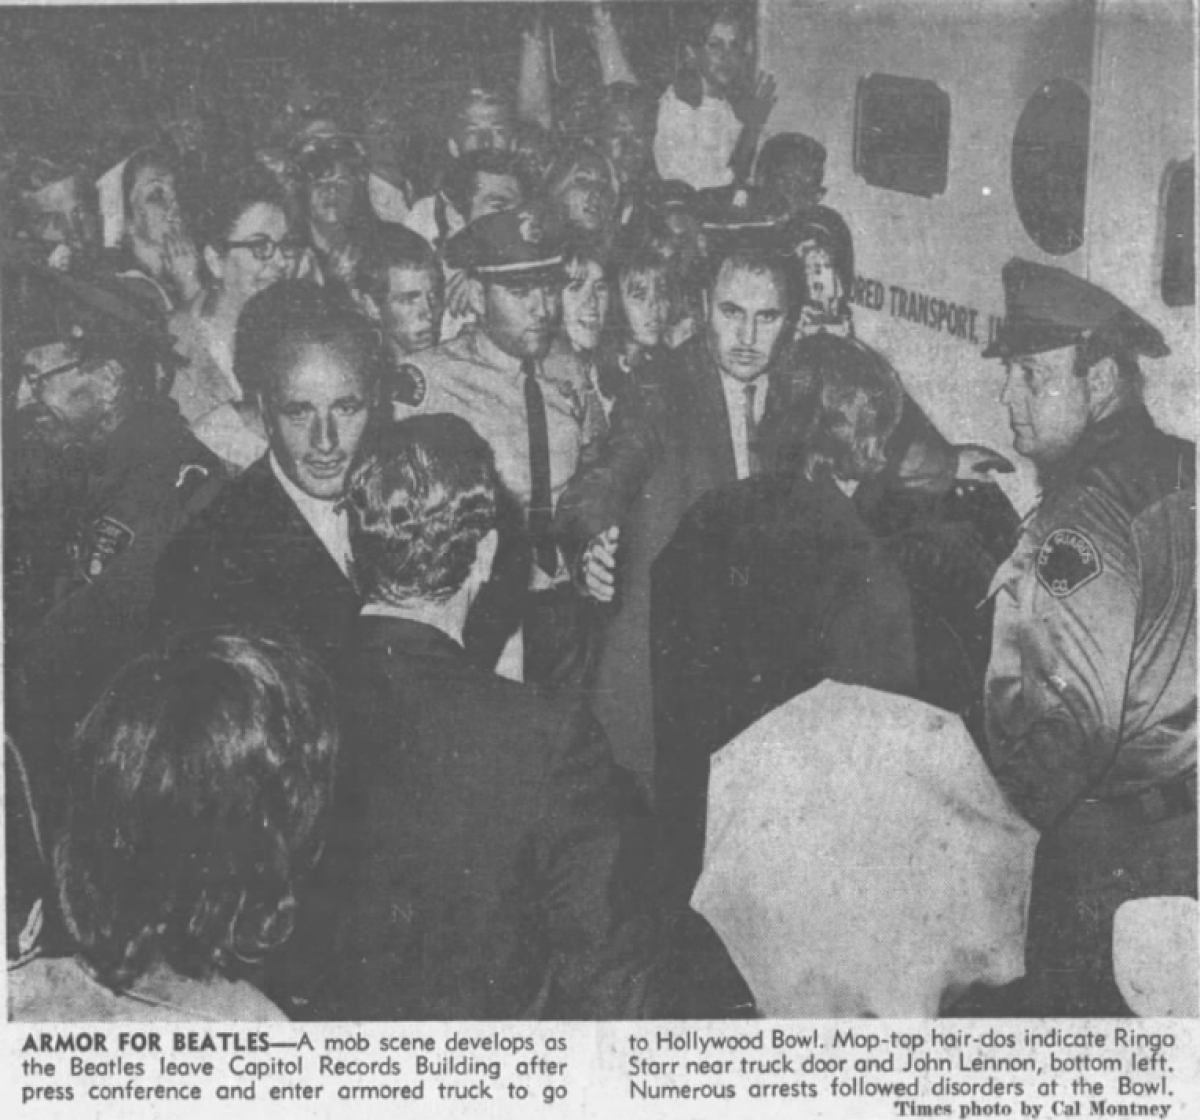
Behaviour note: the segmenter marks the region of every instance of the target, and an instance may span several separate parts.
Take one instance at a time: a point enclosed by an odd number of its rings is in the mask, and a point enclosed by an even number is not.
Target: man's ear
[[[1091,366],[1085,375],[1088,393],[1089,409],[1094,419],[1105,414],[1112,402],[1120,396],[1120,376],[1114,359],[1110,356],[1102,359]]]
[[[498,531],[492,528],[478,543],[474,567],[474,572],[479,580],[479,586],[486,584],[491,577],[497,552],[499,540]]]
[[[373,322],[378,323],[381,317],[380,309],[377,303],[371,296],[357,288],[352,287],[350,291],[351,299],[358,309]]]
[[[485,319],[486,308],[483,283],[478,278],[467,276],[467,296],[469,307],[480,322]]]

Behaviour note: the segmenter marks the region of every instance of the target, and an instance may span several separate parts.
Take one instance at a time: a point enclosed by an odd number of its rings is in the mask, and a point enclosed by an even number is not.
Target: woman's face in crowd
[[[665,280],[661,273],[649,272],[629,276],[622,281],[621,288],[622,307],[625,315],[631,340],[644,347],[655,347],[661,344],[668,325],[670,309]]]
[[[312,221],[320,226],[340,226],[350,222],[353,217],[358,191],[358,181],[353,169],[342,163],[337,163],[327,174],[309,184],[309,210]]]
[[[744,60],[744,46],[740,28],[736,22],[720,21],[714,23],[696,55],[697,65],[711,92],[718,95],[725,95],[736,81]]]
[[[815,246],[805,251],[803,257],[807,303],[831,314],[840,294],[840,285],[829,253],[825,248]]]
[[[466,218],[468,223],[486,215],[514,209],[524,201],[522,189],[519,180],[514,176],[480,171],[476,176],[474,189]]]
[[[575,229],[590,233],[599,232],[606,228],[611,218],[615,203],[611,185],[599,164],[582,161],[558,190],[558,199],[567,224]]]
[[[137,237],[152,244],[160,244],[169,232],[176,231],[182,226],[174,174],[167,169],[150,165],[139,170],[133,180],[130,193],[130,207],[132,228]]]
[[[600,264],[592,259],[575,263],[570,269],[566,285],[563,291],[563,319],[565,330],[572,345],[578,352],[590,352],[598,346],[607,314],[610,296],[608,282]]]
[[[223,257],[206,256],[210,266],[217,275],[225,294],[240,306],[253,296],[281,279],[293,277],[297,268],[299,243],[292,241],[288,220],[282,209],[272,203],[260,202],[249,207],[233,226],[226,241],[239,243],[250,242],[272,246],[267,260],[258,260],[253,248],[244,245],[226,247]]]

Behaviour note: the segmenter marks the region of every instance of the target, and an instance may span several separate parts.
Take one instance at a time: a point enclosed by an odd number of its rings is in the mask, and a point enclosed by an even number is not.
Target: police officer
[[[1008,374],[1002,400],[1008,408],[1016,449],[1037,465],[1043,494],[1011,557],[996,574],[993,647],[986,688],[988,742],[995,773],[1016,807],[1041,831],[1030,920],[1028,967],[1020,1011],[1030,1015],[1124,1015],[1139,979],[1113,969],[1122,953],[1119,930],[1134,927],[1115,914],[1129,900],[1161,896],[1196,896],[1196,730],[1194,445],[1159,432],[1142,402],[1138,356],[1162,357],[1169,352],[1160,333],[1111,294],[1062,270],[1014,258],[1002,271],[1008,312],[1005,327],[988,354],[1004,360]]]
[[[24,401],[10,430],[6,482],[6,559],[9,651],[11,660],[9,728],[22,737],[52,735],[84,711],[115,666],[138,650],[157,557],[170,535],[212,496],[222,479],[218,462],[191,434],[173,402],[157,391],[157,365],[170,351],[164,327],[138,301],[125,282],[112,276],[87,282],[49,272],[44,319],[25,323],[23,381],[16,399]]]
[[[404,385],[394,407],[397,419],[418,412],[459,414],[492,446],[501,479],[518,501],[525,519],[531,556],[530,595],[524,600],[524,659],[510,642],[498,670],[507,675],[523,674],[523,680],[561,680],[577,669],[582,638],[577,600],[552,533],[554,504],[578,466],[589,433],[603,429],[600,401],[591,388],[583,363],[566,349],[550,348],[560,320],[564,256],[535,207],[526,206],[477,219],[447,243],[447,264],[467,271],[477,324],[445,344],[417,356],[400,370]],[[476,627],[499,607],[489,640],[476,628],[471,644],[487,660],[513,614],[505,622],[503,604],[482,603],[475,609]],[[520,596],[520,590],[509,590],[510,601]]]

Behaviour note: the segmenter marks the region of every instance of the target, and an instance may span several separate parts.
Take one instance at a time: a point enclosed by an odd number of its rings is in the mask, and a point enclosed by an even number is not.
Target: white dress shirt
[[[344,574],[350,579],[351,573],[351,553],[348,529],[348,517],[340,502],[314,498],[303,491],[289,479],[272,451],[269,459],[271,468],[281,485]]]
[[[744,382],[722,374],[721,380],[726,402],[738,480],[749,477],[751,472],[746,420],[746,388],[754,386],[753,412],[755,423],[761,423],[764,414],[767,392],[767,378],[762,374],[752,382]]]

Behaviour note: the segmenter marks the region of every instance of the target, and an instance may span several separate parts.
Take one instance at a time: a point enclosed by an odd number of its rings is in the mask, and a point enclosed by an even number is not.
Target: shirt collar
[[[340,502],[315,498],[300,489],[285,473],[272,450],[269,454],[269,463],[275,477],[309,524],[319,532],[317,526],[330,524],[345,516],[340,507]]]

